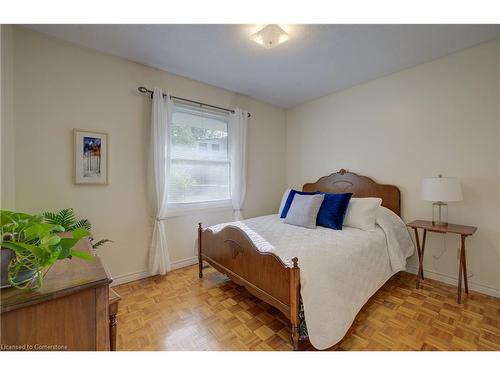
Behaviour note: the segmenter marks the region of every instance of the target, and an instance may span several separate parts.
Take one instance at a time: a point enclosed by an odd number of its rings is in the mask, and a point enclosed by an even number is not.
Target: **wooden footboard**
[[[294,350],[298,350],[299,338],[299,333],[298,329],[299,323],[300,291],[300,277],[297,257],[292,259],[293,266],[288,266],[281,261],[278,256],[272,253],[264,253],[259,251],[247,235],[238,228],[228,226],[216,234],[211,231],[201,229],[203,224],[199,223],[198,232],[199,277],[203,278],[203,261],[207,262],[220,272],[224,273],[236,283],[243,286],[252,294],[283,312],[290,320],[292,327],[292,341]]]

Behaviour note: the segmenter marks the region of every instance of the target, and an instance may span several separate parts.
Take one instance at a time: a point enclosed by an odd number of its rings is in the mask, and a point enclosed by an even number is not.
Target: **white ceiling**
[[[289,41],[273,49],[267,50],[249,39],[249,35],[259,29],[257,25],[27,25],[31,29],[98,50],[243,94],[279,106],[288,107],[435,59],[450,53],[500,36],[500,25],[295,25],[283,26],[290,34]]]

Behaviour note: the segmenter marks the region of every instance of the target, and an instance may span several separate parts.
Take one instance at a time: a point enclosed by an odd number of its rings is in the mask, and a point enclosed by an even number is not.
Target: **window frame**
[[[229,198],[227,199],[192,202],[183,202],[185,203],[175,202],[172,203],[168,202],[168,189],[167,192],[167,213],[166,217],[171,217],[187,215],[198,211],[209,210],[232,210],[231,187],[231,160],[228,146],[227,153],[228,157],[229,180],[228,191]],[[227,130],[228,145],[230,141],[229,136],[229,114],[214,111],[187,105],[182,103],[180,104],[176,103],[172,115],[176,112],[193,113],[200,114],[207,117],[222,120],[227,123],[228,131]],[[168,171],[167,182],[170,178],[170,168],[171,164],[170,150],[167,157]],[[169,133],[168,143],[169,151],[171,146],[171,137]]]

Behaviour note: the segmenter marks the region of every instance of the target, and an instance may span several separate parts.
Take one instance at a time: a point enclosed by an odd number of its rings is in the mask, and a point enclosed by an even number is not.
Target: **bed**
[[[304,313],[311,343],[316,349],[325,349],[332,346],[342,339],[362,306],[391,276],[406,268],[406,258],[414,252],[414,246],[405,225],[400,219],[400,191],[396,186],[379,184],[370,178],[342,170],[303,186],[303,191],[314,192],[318,191],[334,193],[351,192],[354,197],[378,197],[382,199],[381,215],[375,230],[369,231],[346,227],[341,231],[320,227],[309,229],[286,224],[275,214],[229,223],[220,224],[204,229],[200,222],[198,229],[199,278],[203,278],[203,262],[206,262],[257,297],[281,311],[290,321],[292,329],[292,343],[294,351],[299,349],[301,315]]]

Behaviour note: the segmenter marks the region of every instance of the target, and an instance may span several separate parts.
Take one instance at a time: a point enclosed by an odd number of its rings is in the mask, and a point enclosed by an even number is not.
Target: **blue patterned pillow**
[[[352,193],[345,193],[335,194],[323,193],[319,193],[324,195],[324,199],[321,207],[317,217],[317,225],[337,230],[341,230],[342,228],[344,218]]]
[[[281,213],[280,214],[280,218],[286,218],[288,212],[292,203],[294,195],[296,194],[305,195],[311,195],[318,194],[315,192],[304,192],[291,189],[289,193],[288,197]]]

